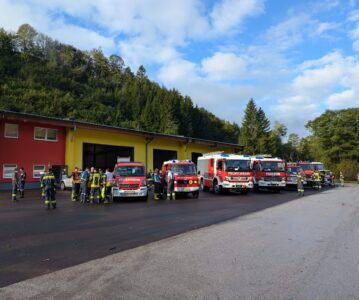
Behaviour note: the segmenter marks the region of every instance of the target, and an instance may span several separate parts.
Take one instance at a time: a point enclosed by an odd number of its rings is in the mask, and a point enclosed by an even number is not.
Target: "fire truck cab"
[[[250,168],[250,158],[248,155],[226,154],[223,152],[214,152],[203,154],[203,156],[198,158],[197,167],[200,180],[200,185],[202,190],[207,190],[212,189],[217,194],[233,190],[239,191],[245,195],[253,186],[252,172]]]
[[[278,192],[285,188],[286,184],[285,169],[285,161],[279,158],[275,158],[260,156],[253,156],[251,159],[251,166],[253,170],[254,174],[254,188],[258,190],[259,189],[263,189],[272,190]]]
[[[312,174],[313,176],[314,171],[318,170],[319,171],[323,171],[324,169],[324,167],[323,163],[319,162],[311,162],[305,161],[302,161],[298,162],[298,164],[303,170],[306,178],[306,182],[311,186],[313,185]]]
[[[113,201],[119,198],[135,197],[139,197],[145,199],[149,198],[148,197],[147,181],[146,178],[145,165],[140,162],[130,162],[120,161],[115,165],[113,173],[113,185],[111,191],[111,197]]]
[[[287,163],[286,166],[286,186],[289,187],[297,186],[297,174],[301,173],[302,171],[301,167],[296,163]],[[304,181],[304,184],[306,184],[306,181]]]
[[[163,162],[162,168],[162,173],[166,174],[170,169],[173,175],[174,192],[177,194],[184,194],[191,193],[195,199],[199,197],[199,182],[196,170],[195,164],[190,160],[170,160]],[[166,190],[168,186],[164,186],[164,195],[167,194]]]

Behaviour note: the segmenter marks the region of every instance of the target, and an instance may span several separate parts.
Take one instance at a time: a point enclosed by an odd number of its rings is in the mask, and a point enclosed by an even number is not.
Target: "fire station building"
[[[207,152],[218,151],[237,153],[243,149],[241,145],[174,135],[169,135],[123,128],[57,118],[47,117],[31,114],[6,111],[0,110],[0,189],[10,188],[11,179],[14,168],[24,167],[27,174],[27,188],[37,187],[41,173],[51,166],[58,180],[64,171],[69,174],[76,165],[81,169],[92,166],[104,169],[108,167],[112,170],[119,157],[129,157],[131,161],[144,162],[148,171],[161,167],[163,161],[171,159],[190,159],[196,162],[198,157]]]

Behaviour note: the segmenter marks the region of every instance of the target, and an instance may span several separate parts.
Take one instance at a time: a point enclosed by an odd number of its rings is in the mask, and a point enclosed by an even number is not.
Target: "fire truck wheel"
[[[193,198],[197,199],[199,196],[199,191],[194,192],[192,193],[193,197]]]
[[[221,194],[222,188],[221,190],[221,186],[219,186],[217,180],[214,180],[213,185],[213,190],[215,194]]]

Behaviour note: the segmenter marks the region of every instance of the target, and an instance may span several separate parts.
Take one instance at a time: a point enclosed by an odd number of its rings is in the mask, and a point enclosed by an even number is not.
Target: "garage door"
[[[104,169],[108,168],[112,170],[117,161],[117,157],[129,157],[132,162],[134,159],[134,147],[127,147],[108,145],[97,144],[83,143],[83,167],[89,167],[93,166],[99,168]]]
[[[153,170],[157,168],[159,169],[162,167],[162,163],[165,161],[175,159],[177,159],[177,151],[163,150],[158,149],[154,149],[153,152]]]

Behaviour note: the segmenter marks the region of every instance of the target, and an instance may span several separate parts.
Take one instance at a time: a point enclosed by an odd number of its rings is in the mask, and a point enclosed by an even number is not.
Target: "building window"
[[[44,165],[34,165],[33,168],[33,178],[39,178],[41,177],[41,173],[44,172],[45,172],[46,166]]]
[[[15,168],[17,168],[17,165],[15,164],[4,164],[3,167],[3,178],[6,179],[11,179],[13,175]]]
[[[57,129],[35,127],[34,132],[34,139],[37,140],[56,141],[57,141]]]
[[[5,123],[5,132],[4,136],[7,138],[18,138],[19,134],[19,128],[18,124],[13,124]]]

